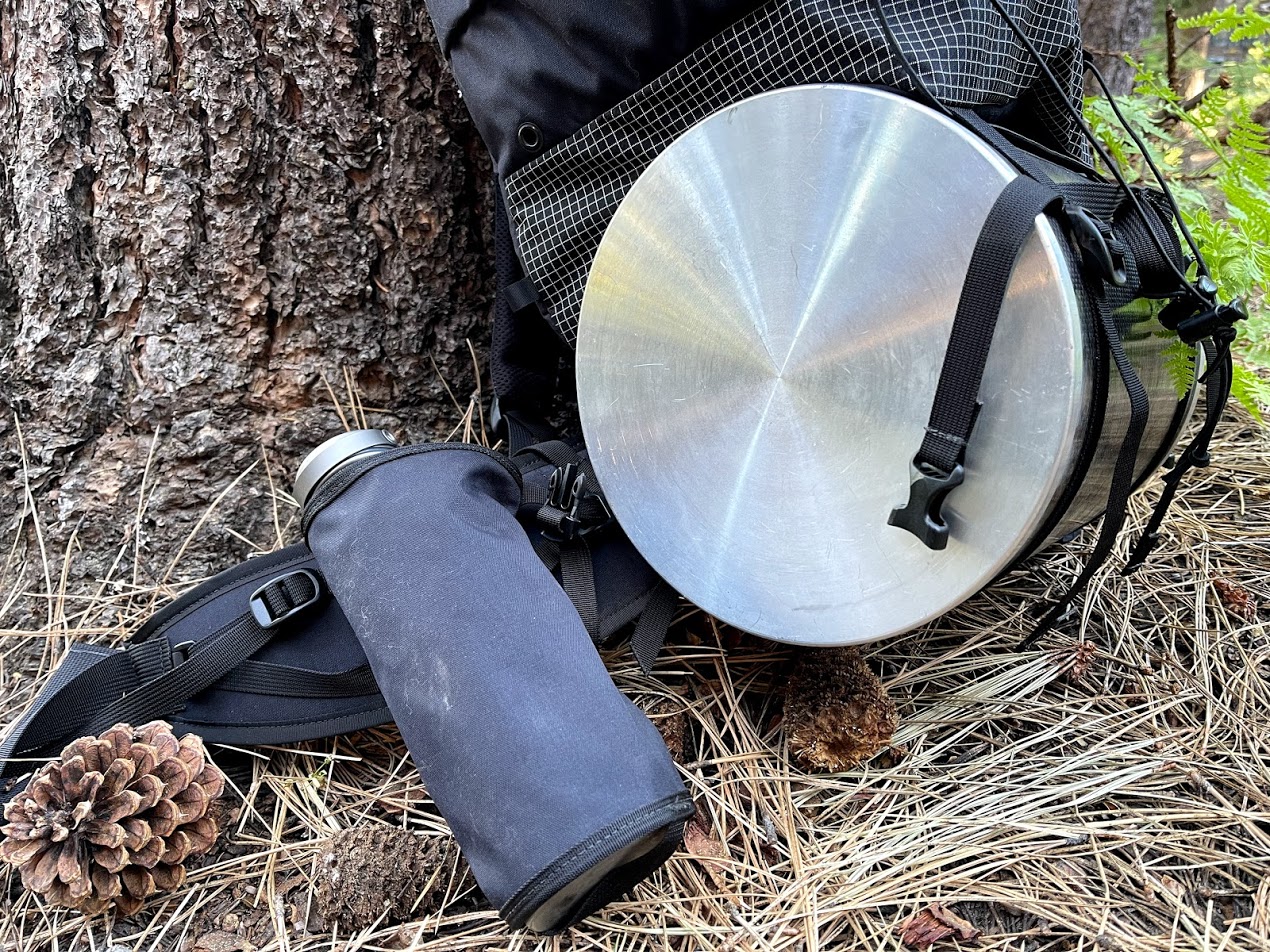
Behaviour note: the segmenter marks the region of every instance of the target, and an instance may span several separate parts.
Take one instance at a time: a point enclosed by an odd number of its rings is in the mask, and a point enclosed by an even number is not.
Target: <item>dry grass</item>
[[[443,912],[346,936],[323,929],[311,909],[313,879],[329,834],[359,824],[389,824],[440,837],[447,834],[391,727],[275,751],[255,750],[243,811],[232,835],[176,894],[156,899],[133,921],[92,920],[49,910],[0,875],[12,901],[0,909],[0,948],[18,950],[264,949],[297,952],[363,949],[901,949],[896,924],[937,900],[984,931],[971,945],[988,949],[1270,950],[1270,637],[1261,624],[1226,607],[1214,583],[1230,582],[1266,602],[1265,570],[1270,568],[1270,470],[1266,436],[1241,417],[1223,428],[1215,466],[1191,481],[1167,524],[1168,535],[1152,565],[1128,579],[1106,569],[1076,612],[1035,650],[1016,652],[1031,606],[1075,575],[1090,537],[1017,571],[939,622],[866,652],[899,704],[901,723],[891,750],[849,774],[809,775],[792,765],[780,723],[781,693],[793,651],[720,628],[697,612],[685,615],[654,677],[645,677],[623,649],[607,659],[620,687],[647,709],[687,712],[682,771],[710,828],[703,861],[682,853],[632,895],[557,940],[507,932],[457,869],[446,870],[451,898]],[[46,552],[41,579],[49,620],[39,631],[0,631],[0,666],[11,689],[0,703],[0,720],[10,721],[73,639],[119,641],[156,605],[196,579],[180,579],[179,565],[161,585],[117,577],[86,601],[67,597],[56,553]],[[294,513],[286,498],[274,492],[276,537],[294,538]],[[481,422],[469,407],[455,437],[481,432]],[[1133,522],[1145,522],[1150,499],[1136,500]]]

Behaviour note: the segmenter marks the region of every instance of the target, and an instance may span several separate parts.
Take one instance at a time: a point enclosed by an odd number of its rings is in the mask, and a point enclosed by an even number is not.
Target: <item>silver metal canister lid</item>
[[[980,138],[934,110],[892,93],[861,85],[790,87],[743,100],[702,121],[663,150],[636,181],[609,222],[590,271],[577,332],[577,403],[589,456],[607,500],[632,543],[669,584],[714,617],[773,640],[812,645],[862,643],[906,631],[946,612],[992,580],[1026,548],[1074,471],[1091,394],[1082,313],[1059,233],[1043,215],[1015,263],[979,394],[983,406],[966,459],[967,478],[943,507],[953,530],[946,551],[933,551],[887,519],[909,497],[910,461],[922,441],[972,252],[991,207],[1016,171]]]
[[[305,505],[309,496],[321,481],[334,470],[354,459],[373,453],[381,452],[397,447],[398,443],[391,434],[382,429],[351,431],[339,434],[325,441],[309,453],[298,468],[294,486],[293,495],[301,507]]]

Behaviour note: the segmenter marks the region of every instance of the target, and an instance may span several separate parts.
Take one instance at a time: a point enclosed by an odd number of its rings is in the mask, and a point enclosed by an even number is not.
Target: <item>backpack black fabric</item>
[[[566,341],[572,341],[587,273],[608,221],[633,181],[666,146],[698,121],[741,99],[780,87],[812,83],[866,83],[919,92],[888,37],[874,4],[865,0],[772,0],[728,27],[656,79],[601,114],[607,104],[596,101],[593,117],[558,146],[505,174],[503,184],[513,238],[522,263],[537,292],[537,304]],[[1078,158],[1086,155],[1082,138],[1062,106],[1063,98],[1078,95],[1081,73],[1078,23],[1074,3],[1032,4],[1009,2],[1029,38],[1065,86],[1061,95],[1039,80],[1042,73],[987,0],[886,3],[885,16],[925,82],[942,101],[958,107],[981,107],[1043,145]],[[482,101],[468,96],[469,110],[478,115]]]
[[[475,123],[503,176],[559,143],[602,112],[649,83],[689,53],[757,6],[757,0],[653,0],[597,3],[532,0],[481,2],[474,0],[429,0],[428,6],[441,47],[448,58]]]
[[[626,4],[515,2],[477,4],[464,0],[430,0],[428,7],[474,121],[493,155],[499,176],[495,219],[497,298],[489,372],[500,411],[540,420],[570,401],[570,350],[587,273],[608,222],[628,189],[657,154],[697,121],[742,98],[779,87],[814,82],[859,82],[917,91],[889,40],[873,0],[712,0]],[[1045,4],[1006,2],[1064,86],[1061,94],[1052,90],[988,0],[906,0],[887,3],[885,13],[928,84],[951,105],[966,106],[1056,151],[1081,158],[1087,154],[1083,138],[1062,107],[1062,100],[1079,96],[1082,69],[1078,18],[1074,0]]]

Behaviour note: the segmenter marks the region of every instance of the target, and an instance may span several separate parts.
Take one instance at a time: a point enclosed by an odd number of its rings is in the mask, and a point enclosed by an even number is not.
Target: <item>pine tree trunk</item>
[[[46,569],[55,584],[66,559],[73,591],[106,576],[146,584],[162,582],[183,545],[179,577],[219,570],[280,535],[295,542],[294,507],[270,499],[270,482],[284,490],[305,451],[341,427],[327,384],[343,398],[347,369],[375,423],[423,437],[444,433],[459,417],[441,379],[464,404],[475,387],[467,338],[482,352],[490,300],[487,161],[433,40],[422,0],[20,0],[0,1],[0,477],[19,544],[0,583],[0,609],[23,562],[28,584],[43,588]]]
[[[1119,96],[1131,92],[1133,87],[1134,70],[1123,58],[1127,54],[1140,61],[1142,57],[1141,43],[1164,25],[1155,21],[1155,0],[1079,0],[1084,46],[1093,54],[1095,64],[1106,78],[1113,93]],[[1096,94],[1100,91],[1087,79],[1087,93]]]

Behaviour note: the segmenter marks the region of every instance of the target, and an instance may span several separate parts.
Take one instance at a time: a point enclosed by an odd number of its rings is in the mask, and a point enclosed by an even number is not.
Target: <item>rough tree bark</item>
[[[1080,0],[1079,6],[1085,47],[1093,53],[1095,63],[1106,78],[1111,89],[1117,95],[1126,94],[1132,91],[1134,71],[1124,60],[1125,53],[1141,59],[1141,43],[1163,26],[1155,21],[1155,0]],[[1095,95],[1099,90],[1087,80],[1087,91]]]
[[[464,402],[475,387],[466,338],[482,346],[490,299],[487,162],[432,38],[422,0],[0,0],[0,481],[18,543],[0,585],[16,592],[18,566],[28,566],[26,583],[40,588],[44,563],[58,573],[67,554],[72,591],[111,574],[130,580],[138,556],[138,584],[156,584],[214,501],[254,462],[260,464],[223,499],[184,551],[180,576],[216,571],[276,537],[268,475],[285,487],[303,452],[341,426],[322,377],[340,394],[347,367],[367,406],[387,408],[378,421],[422,437],[444,431],[458,416],[441,380]]]

